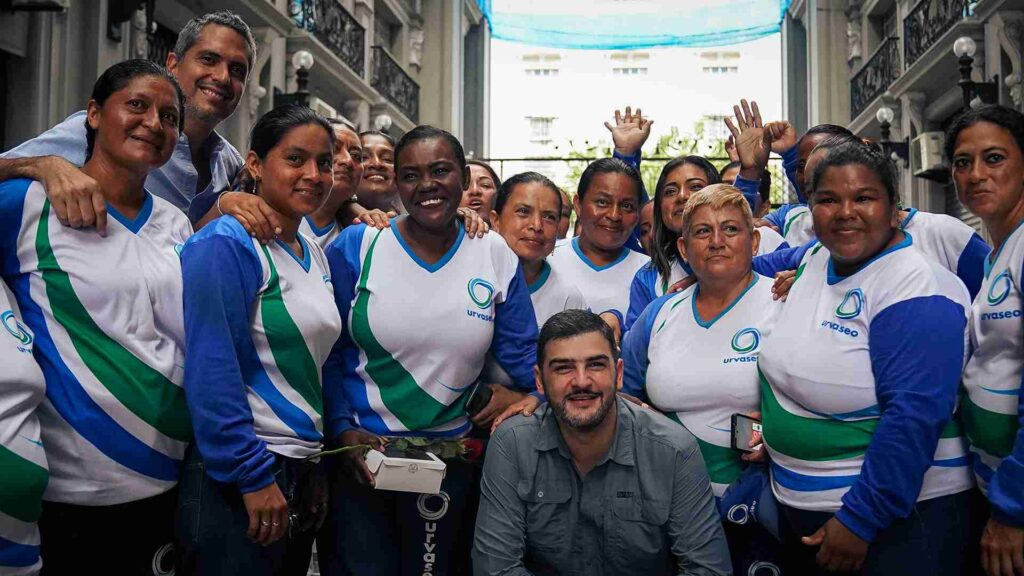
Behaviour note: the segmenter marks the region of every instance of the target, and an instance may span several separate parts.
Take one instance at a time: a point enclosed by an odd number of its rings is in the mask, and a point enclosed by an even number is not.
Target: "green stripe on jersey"
[[[41,502],[48,480],[48,473],[46,469],[32,462],[21,457],[0,444],[0,470],[3,470],[3,477],[0,481],[0,512],[24,522],[36,522],[41,514]]]
[[[989,454],[1001,458],[1005,458],[1012,452],[1019,425],[1018,417],[1014,415],[1001,414],[987,410],[974,403],[968,395],[964,395],[962,413],[967,435],[972,445],[977,447]]]
[[[410,373],[377,341],[370,327],[368,313],[370,293],[366,288],[376,243],[380,236],[379,231],[368,248],[357,289],[357,295],[352,311],[351,329],[353,338],[363,350],[366,357],[366,371],[376,384],[386,408],[410,431],[431,429],[454,420],[463,414],[464,395],[447,407],[421,388]]]
[[[276,366],[290,386],[322,417],[323,411],[322,390],[319,370],[308,349],[303,335],[289,314],[281,293],[279,276],[273,260],[267,247],[260,245],[268,261],[270,272],[267,288],[260,298],[263,328]]]
[[[705,441],[693,434],[697,442],[711,482],[719,484],[729,485],[741,475],[745,467],[741,457],[741,452],[733,448],[719,446]],[[666,412],[667,417],[685,428],[677,414],[673,412]]]
[[[770,384],[759,370],[762,399],[762,414],[764,425],[764,438],[772,449],[793,458],[810,461],[828,461],[854,458],[863,455],[871,441],[878,419],[843,421],[832,419],[803,417],[789,412],[778,401]]]
[[[46,287],[46,292],[54,318],[67,332],[75,349],[86,366],[103,386],[126,408],[166,437],[183,442],[189,442],[193,435],[183,389],[143,362],[105,333],[93,320],[75,293],[69,277],[61,268],[54,255],[48,232],[50,204],[48,200],[43,203],[35,243],[39,268]]]

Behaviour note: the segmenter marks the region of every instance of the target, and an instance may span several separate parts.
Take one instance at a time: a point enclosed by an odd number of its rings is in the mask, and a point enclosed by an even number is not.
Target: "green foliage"
[[[719,168],[728,163],[728,156],[725,150],[725,142],[720,139],[709,144],[700,145],[705,133],[705,119],[695,123],[693,136],[682,136],[676,126],[671,127],[668,133],[660,136],[653,142],[649,141],[642,149],[641,175],[648,193],[652,194],[663,167],[672,158],[688,155],[700,155],[706,157]],[[587,164],[587,159],[612,157],[612,144],[603,140],[596,145],[592,144],[580,150],[570,141],[570,151],[567,155],[567,159],[579,159],[579,162],[570,162],[570,169],[567,176],[567,190],[574,190]]]

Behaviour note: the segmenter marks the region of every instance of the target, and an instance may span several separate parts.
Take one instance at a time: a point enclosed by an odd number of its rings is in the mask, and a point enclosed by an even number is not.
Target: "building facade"
[[[1024,0],[793,0],[783,21],[783,96],[785,112],[799,130],[824,122],[845,125],[859,135],[877,140],[881,136],[879,109],[892,110],[891,141],[908,143],[908,159],[900,160],[902,200],[906,205],[933,212],[953,214],[980,229],[980,222],[962,208],[948,179],[948,166],[935,152],[941,149],[943,131],[964,106],[958,59],[953,44],[964,36],[972,39],[976,48],[970,73],[975,82],[995,82],[994,101],[1024,111],[1021,50],[1024,39]]]
[[[70,0],[0,0],[0,149],[8,149],[50,127],[86,105],[94,81],[108,66],[127,58],[149,58],[163,65],[182,25],[196,15],[224,8],[238,13],[252,28],[258,47],[245,92],[235,113],[217,130],[243,152],[247,147],[248,132],[258,117],[274,107],[275,96],[297,91],[293,54],[303,49],[314,56],[308,83],[312,106],[325,114],[344,117],[363,129],[382,129],[397,136],[421,122],[451,130],[471,148],[487,150],[488,117],[489,28],[475,0]]]

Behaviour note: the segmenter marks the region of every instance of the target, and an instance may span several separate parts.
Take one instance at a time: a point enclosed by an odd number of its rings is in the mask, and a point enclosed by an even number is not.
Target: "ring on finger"
[[[266,521],[261,521],[260,523],[262,527],[267,527],[271,526],[271,523]]]

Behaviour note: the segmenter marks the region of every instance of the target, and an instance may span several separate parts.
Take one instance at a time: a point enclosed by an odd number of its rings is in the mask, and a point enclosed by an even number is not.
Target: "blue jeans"
[[[177,531],[181,553],[177,575],[209,575],[244,574],[248,576],[272,576],[285,575],[306,576],[310,562],[314,532],[293,533],[268,546],[262,546],[252,541],[247,534],[249,519],[240,491],[236,486],[217,482],[207,474],[198,450],[193,444],[186,453],[186,462],[179,488]],[[287,498],[287,487],[293,468],[291,459],[277,456],[274,468],[275,477],[278,485]]]
[[[864,564],[859,574],[875,576],[906,576],[915,574],[933,576],[957,576],[970,573],[975,559],[971,558],[974,508],[972,504],[972,490],[918,502],[908,517],[897,520],[878,534],[874,542],[869,545]],[[799,538],[815,533],[834,514],[800,510],[780,504],[786,574],[837,576],[841,573],[823,571],[814,560],[819,548],[803,545]]]
[[[472,516],[475,512],[479,489],[479,466],[457,461],[446,461],[447,468],[439,496],[390,491],[379,491],[355,482],[341,470],[329,466],[330,492],[328,517],[317,539],[318,559],[323,576],[403,576],[410,575],[455,576],[469,573],[469,553],[473,535]]]

